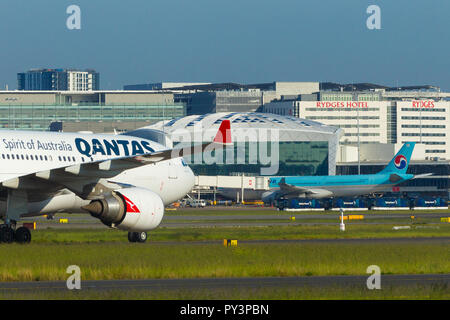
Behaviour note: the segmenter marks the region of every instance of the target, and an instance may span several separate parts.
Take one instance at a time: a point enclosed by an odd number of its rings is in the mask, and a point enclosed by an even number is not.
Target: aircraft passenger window
[[[5,159],[5,155],[3,154],[2,153],[2,158]]]
[[[34,160],[33,155],[30,155],[30,159],[33,160]]]
[[[26,160],[29,160],[29,156],[27,154],[26,156]]]
[[[12,153],[11,158],[14,159],[14,155]]]
[[[46,155],[44,157],[45,161],[48,161],[48,159]]]
[[[53,161],[52,158],[52,156],[49,156],[49,160],[52,161]]]
[[[41,154],[40,156],[40,160],[42,161],[43,160],[43,156]]]
[[[24,155],[21,155],[21,159],[24,160]]]
[[[75,157],[72,157],[73,161],[76,162],[76,161]]]
[[[63,155],[63,160],[66,161],[66,157],[64,156]]]
[[[10,155],[8,153],[7,155],[7,159],[10,159]]]
[[[39,158],[36,154],[35,156],[35,160],[39,160]]]

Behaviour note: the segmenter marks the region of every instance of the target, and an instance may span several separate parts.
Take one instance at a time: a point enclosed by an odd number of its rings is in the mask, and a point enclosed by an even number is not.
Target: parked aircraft
[[[262,194],[262,200],[269,203],[280,199],[303,198],[308,198],[315,199],[337,197],[344,197],[364,195],[388,190],[393,186],[414,178],[420,177],[411,174],[406,174],[409,162],[416,142],[406,142],[399,151],[384,169],[376,174],[356,175],[320,176],[301,176],[271,177],[269,183],[271,190],[267,191]],[[419,175],[425,176],[430,174]]]

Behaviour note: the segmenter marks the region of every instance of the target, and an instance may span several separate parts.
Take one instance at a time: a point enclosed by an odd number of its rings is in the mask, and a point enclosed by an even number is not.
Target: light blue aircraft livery
[[[310,198],[315,199],[337,197],[349,197],[369,194],[382,191],[386,191],[393,186],[408,180],[419,177],[411,174],[406,173],[415,144],[415,142],[406,142],[399,151],[384,169],[377,174],[361,175],[320,176],[301,176],[271,177],[269,181],[269,186],[272,190],[263,193],[262,198],[263,202],[269,202],[283,198],[285,199],[296,198]],[[420,177],[430,175],[432,174],[422,174]]]

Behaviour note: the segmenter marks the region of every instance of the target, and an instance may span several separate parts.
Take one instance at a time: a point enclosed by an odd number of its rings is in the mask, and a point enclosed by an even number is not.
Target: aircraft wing
[[[201,153],[207,148],[220,148],[224,145],[231,144],[230,120],[223,120],[213,141],[193,146],[189,146],[170,149],[162,150],[132,157],[126,157],[110,160],[107,161],[113,161],[112,165],[122,167],[127,165],[131,168],[136,166],[154,163],[175,158],[187,156],[196,153]],[[109,164],[110,163],[103,165],[108,168]]]
[[[422,178],[425,177],[433,175],[433,173],[426,173],[424,174],[414,175],[412,179]]]
[[[324,188],[310,188],[292,185],[285,182],[285,178],[282,178],[278,184],[280,188],[278,192],[280,197],[287,197],[289,198],[302,196],[303,195],[307,197],[316,198],[322,198],[331,196],[332,192]]]
[[[280,190],[285,195],[293,193],[300,193],[298,194],[304,193],[308,193],[310,190],[306,188],[301,187],[288,184],[283,181],[285,181],[283,177],[279,184]]]
[[[308,188],[292,185],[285,182],[285,178],[282,178],[279,183],[280,191],[281,195],[284,196],[290,196],[288,195],[297,196],[303,194],[313,194],[317,193],[313,190]]]

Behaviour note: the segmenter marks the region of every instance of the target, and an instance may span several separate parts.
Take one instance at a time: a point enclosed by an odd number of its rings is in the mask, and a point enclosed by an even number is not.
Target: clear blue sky
[[[54,67],[93,68],[101,72],[101,89],[121,89],[124,84],[146,83],[164,81],[191,81],[251,83],[277,81],[301,81],[372,82],[391,86],[400,85],[428,84],[439,85],[442,89],[450,90],[450,0],[320,0],[242,0],[238,1],[194,0],[72,0],[0,0],[0,88],[8,84],[11,90],[17,87],[16,74],[29,68]],[[81,30],[67,30],[66,25],[66,9],[71,3],[81,7]],[[366,29],[367,7],[373,3],[381,7],[381,30]]]

